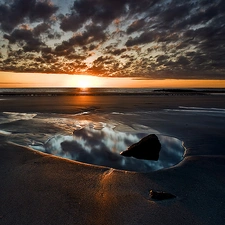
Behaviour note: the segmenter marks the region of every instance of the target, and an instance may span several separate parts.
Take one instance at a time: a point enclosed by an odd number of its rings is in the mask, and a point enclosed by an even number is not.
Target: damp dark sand
[[[225,96],[191,96],[171,95],[167,96],[74,96],[42,97],[1,97],[1,112],[60,113],[80,113],[80,119],[87,119],[95,121],[119,121],[122,125],[117,129],[124,130],[129,129],[135,124],[141,124],[152,128],[162,134],[178,138],[183,141],[187,150],[183,161],[177,165],[170,168],[147,173],[130,172],[81,163],[56,157],[7,142],[4,133],[0,134],[0,181],[0,224],[112,224],[201,224],[208,225],[225,223],[224,211],[225,207],[225,137],[225,115],[221,109],[225,109]],[[176,195],[175,199],[159,201],[151,199],[149,195],[150,190],[164,191]],[[141,115],[133,113],[141,110]]]

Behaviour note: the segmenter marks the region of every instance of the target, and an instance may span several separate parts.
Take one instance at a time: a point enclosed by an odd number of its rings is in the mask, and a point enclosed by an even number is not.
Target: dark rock
[[[142,159],[153,160],[157,161],[159,157],[159,152],[161,148],[161,145],[159,141],[157,136],[154,134],[150,134],[139,141],[139,142],[132,145],[126,150],[120,153],[121,155],[130,157],[131,156],[136,157],[134,158]]]
[[[156,191],[150,190],[150,196],[152,199],[159,200],[164,200],[169,199],[176,198],[176,196],[170,193]]]

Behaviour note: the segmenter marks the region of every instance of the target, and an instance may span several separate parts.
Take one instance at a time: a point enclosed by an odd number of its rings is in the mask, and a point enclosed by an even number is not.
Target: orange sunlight
[[[57,74],[48,74],[26,73],[0,72],[0,88],[15,88],[38,87],[74,87],[85,88],[98,87],[131,88],[225,88],[225,80],[194,80],[172,79],[156,80],[152,79],[128,78],[116,78],[101,77],[86,75],[79,75]]]
[[[69,75],[68,79],[67,80],[67,87],[78,87],[83,89],[93,87],[102,87],[100,79],[98,77],[85,75]]]

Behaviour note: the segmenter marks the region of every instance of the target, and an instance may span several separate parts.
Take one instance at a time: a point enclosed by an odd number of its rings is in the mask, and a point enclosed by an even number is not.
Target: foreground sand
[[[127,224],[166,224],[200,224],[204,225],[219,224],[225,224],[225,218],[224,214],[225,204],[225,162],[224,117],[213,118],[209,116],[183,114],[179,112],[169,112],[160,114],[153,114],[151,118],[139,118],[138,122],[149,125],[160,132],[184,140],[187,151],[183,162],[171,168],[149,173],[135,173],[88,165],[59,158],[41,153],[10,143],[4,142],[1,136],[0,155],[0,225],[13,224],[17,225],[34,224]],[[174,199],[161,201],[153,201],[149,196],[150,189],[168,192],[178,196]],[[168,101],[163,103],[169,107]]]

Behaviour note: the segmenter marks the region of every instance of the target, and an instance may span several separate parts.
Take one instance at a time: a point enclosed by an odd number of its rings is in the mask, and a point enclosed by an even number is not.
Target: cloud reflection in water
[[[149,134],[143,133],[127,133],[114,130],[113,127],[108,124],[99,124],[95,127],[92,123],[80,129],[75,130],[72,136],[57,135],[49,139],[44,145],[44,152],[86,163],[110,167],[123,170],[143,172],[147,172],[169,167],[178,163],[183,159],[184,149],[181,141],[175,138],[161,135],[157,135],[162,145],[160,153],[159,160],[157,161],[142,160],[131,157],[125,157],[120,155],[120,152],[127,149],[131,145]],[[40,146],[35,146],[31,146],[35,149],[40,150]]]

